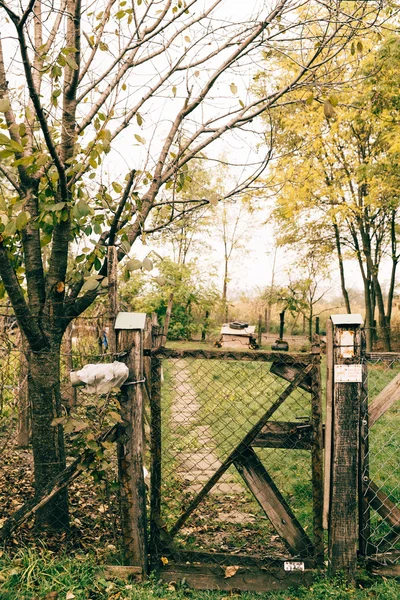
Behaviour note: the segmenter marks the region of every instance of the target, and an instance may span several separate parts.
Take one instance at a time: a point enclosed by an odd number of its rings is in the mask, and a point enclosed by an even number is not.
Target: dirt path
[[[180,367],[175,390],[175,398],[171,413],[173,430],[178,437],[183,436],[187,441],[185,447],[178,455],[178,472],[181,478],[189,482],[191,490],[198,492],[220,466],[221,462],[218,456],[216,442],[213,437],[211,428],[207,425],[201,423],[201,404],[196,391],[191,383],[190,371],[180,363]],[[219,481],[213,488],[211,493],[228,495],[243,494],[243,486],[228,472],[223,475]],[[194,450],[188,450],[191,445]]]

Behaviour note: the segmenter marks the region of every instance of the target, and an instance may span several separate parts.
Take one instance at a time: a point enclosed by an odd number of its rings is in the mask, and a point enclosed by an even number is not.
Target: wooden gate
[[[317,567],[323,563],[322,505],[323,501],[322,463],[323,439],[321,408],[320,346],[315,345],[311,354],[292,354],[268,352],[244,352],[159,349],[151,351],[151,489],[150,512],[150,563],[164,581],[186,580],[192,587],[262,591],[309,583]],[[304,463],[311,453],[310,472],[306,473]],[[232,514],[237,519],[236,528],[232,527]],[[228,521],[228,541],[223,531]],[[260,532],[268,529],[268,535],[263,537]],[[246,540],[257,539],[256,544]]]

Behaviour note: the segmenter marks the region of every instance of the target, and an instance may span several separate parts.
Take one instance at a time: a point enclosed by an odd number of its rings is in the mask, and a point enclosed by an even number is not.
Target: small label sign
[[[291,571],[305,571],[304,562],[291,562],[285,561],[284,564],[284,570],[288,572]]]
[[[356,383],[362,383],[362,365],[356,365],[334,365],[334,377],[335,383],[343,383],[347,382]]]

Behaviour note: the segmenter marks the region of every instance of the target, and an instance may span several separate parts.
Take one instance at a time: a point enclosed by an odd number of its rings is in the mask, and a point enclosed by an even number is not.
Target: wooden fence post
[[[312,355],[313,367],[311,374],[311,400],[312,422],[312,445],[311,449],[312,461],[313,503],[313,530],[314,536],[315,558],[319,564],[323,564],[324,556],[324,537],[322,517],[323,513],[323,450],[322,404],[321,367],[321,352],[319,336],[315,334],[311,351]]]
[[[118,466],[120,487],[121,521],[125,564],[140,567],[144,575],[148,572],[146,497],[143,466],[144,430],[144,414],[143,391],[144,376],[143,371],[143,333],[146,315],[119,313],[116,320],[116,329],[119,329],[118,344],[119,360],[128,366],[130,374],[130,382],[122,386],[120,402],[122,423],[120,427],[118,443]],[[129,329],[131,318],[135,329]]]
[[[333,326],[333,393],[332,416],[332,440],[330,486],[329,539],[328,549],[329,569],[331,574],[343,572],[350,583],[354,581],[357,562],[357,549],[359,537],[359,503],[359,450],[360,428],[360,405],[362,393],[361,332],[362,319],[360,315],[331,315]]]

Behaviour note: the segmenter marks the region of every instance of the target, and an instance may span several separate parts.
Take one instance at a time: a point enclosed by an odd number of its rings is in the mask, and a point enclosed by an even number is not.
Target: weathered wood
[[[118,444],[118,467],[120,487],[121,522],[125,564],[142,567],[143,573],[147,573],[147,534],[145,486],[143,468],[144,427],[143,400],[143,390],[141,381],[143,380],[143,332],[139,330],[120,330],[118,341],[118,347],[120,351],[130,347],[129,352],[120,358],[134,374],[136,383],[122,386],[120,399],[122,424],[121,423]]]
[[[237,554],[230,553],[190,550],[184,550],[173,547],[164,549],[164,556],[176,563],[190,563],[217,564],[223,566],[230,566],[234,565],[245,566],[249,566],[261,568],[276,567],[284,570],[284,562],[298,562],[292,556],[284,557],[286,558],[261,555],[255,555],[236,553]],[[314,558],[307,556],[298,560],[303,563],[305,568],[309,569],[316,568],[317,564]]]
[[[161,526],[161,497],[162,475],[162,437],[161,404],[161,361],[156,358],[151,358],[151,381],[150,404],[151,413],[150,426],[151,471],[150,520],[150,552],[151,560],[157,560],[161,552],[161,540],[160,536]]]
[[[352,382],[334,382],[333,413],[333,438],[331,472],[331,495],[329,527],[329,568],[331,573],[344,572],[349,582],[354,582],[357,562],[357,548],[359,539],[358,522],[358,493],[359,473],[360,399],[362,391],[362,383]],[[334,326],[333,343],[334,365],[343,364],[361,364],[361,331],[359,326],[353,325],[346,325],[342,327]],[[342,331],[354,331],[354,357],[343,357],[341,342]]]
[[[62,490],[73,482],[78,476],[84,472],[86,466],[95,460],[96,450],[87,449],[79,456],[42,490],[40,494],[35,496],[27,502],[8,518],[6,520],[0,530],[0,539],[6,539],[26,520],[53,498]],[[112,442],[116,441],[117,435],[117,427],[116,425],[106,432],[101,434],[96,440],[99,445],[102,442]]]
[[[242,440],[238,445],[228,456],[217,470],[206,483],[197,495],[191,502],[188,507],[178,519],[172,528],[169,533],[171,537],[175,535],[187,520],[203,499],[219,480],[231,465],[240,453],[250,445],[260,432],[270,418],[279,408],[282,404],[298,386],[301,381],[310,373],[313,365],[308,365],[282,393]]]
[[[391,527],[400,531],[400,510],[388,497],[385,493],[381,491],[373,481],[368,481],[365,486],[365,495],[368,500],[371,507],[378,512],[383,519],[388,522]]]
[[[400,372],[376,397],[369,406],[369,427],[371,428],[377,420],[399,400],[400,400]]]
[[[308,556],[313,554],[314,549],[311,541],[294,515],[272,479],[251,447],[242,450],[234,461],[235,466],[277,532],[284,542],[288,549],[293,555],[302,556]]]
[[[311,356],[304,354],[296,354],[273,352],[254,350],[239,351],[212,349],[214,350],[196,349],[191,350],[189,349],[159,348],[158,349],[145,351],[144,355],[151,355],[159,359],[172,358],[184,359],[186,358],[216,360],[229,360],[240,361],[263,362],[277,362],[289,364],[303,364],[304,366],[312,362]]]
[[[190,588],[210,590],[212,589],[229,591],[233,590],[250,591],[263,593],[271,591],[310,585],[319,572],[314,570],[294,571],[286,571],[282,568],[273,567],[267,568],[239,567],[233,576],[228,576],[227,568],[215,565],[175,564],[169,564],[159,570],[158,575],[159,579],[167,583],[184,581]]]
[[[275,448],[301,450],[311,450],[311,441],[312,427],[310,423],[288,422],[271,422],[266,424],[260,433],[256,437],[252,443],[252,447],[258,447]]]
[[[292,364],[288,364],[285,362],[275,362],[271,364],[270,373],[278,376],[290,382],[294,379],[299,372],[304,369],[304,364],[298,364],[294,363]],[[308,378],[304,380],[299,387],[307,392],[311,392],[311,388],[312,380],[310,375]]]
[[[112,355],[115,355],[117,351],[117,333],[114,326],[116,317],[119,309],[118,306],[118,295],[117,291],[118,281],[118,259],[116,246],[108,246],[107,265],[108,291],[109,330],[108,341],[110,351]]]
[[[322,391],[320,366],[321,358],[319,340],[317,333],[314,338],[312,349],[313,363],[313,369],[311,373],[311,411],[312,433],[311,458],[312,476],[313,512],[313,536],[315,552],[315,557],[318,563],[322,565],[324,560],[324,543],[323,518],[323,443],[322,402]]]
[[[388,362],[396,361],[400,360],[400,353],[396,352],[368,352],[364,355],[368,361],[372,361],[376,360]]]
[[[140,578],[143,574],[142,568],[138,566],[107,565],[103,567],[102,572],[103,578],[107,580],[114,579],[119,579],[121,580],[135,578],[135,579]]]
[[[380,564],[374,561],[369,561],[367,564],[368,571],[373,575],[377,575],[383,577],[400,577],[400,564]]]
[[[331,471],[332,449],[332,433],[333,421],[332,417],[333,405],[333,323],[329,317],[326,324],[326,407],[325,428],[324,445],[325,449],[324,456],[324,490],[323,519],[323,528],[328,530],[330,503],[330,481]]]

